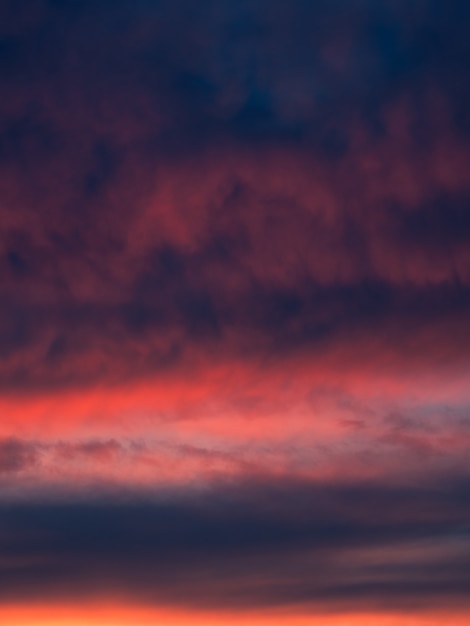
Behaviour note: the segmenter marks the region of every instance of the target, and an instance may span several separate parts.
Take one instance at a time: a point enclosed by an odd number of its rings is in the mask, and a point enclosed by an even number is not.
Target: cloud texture
[[[334,603],[338,610],[421,610],[427,601],[442,609],[468,607],[468,501],[470,314],[470,92],[468,86],[470,8],[464,0],[291,0],[80,0],[0,1],[0,604],[23,603],[119,595],[141,603],[235,610],[305,605],[308,614]]]

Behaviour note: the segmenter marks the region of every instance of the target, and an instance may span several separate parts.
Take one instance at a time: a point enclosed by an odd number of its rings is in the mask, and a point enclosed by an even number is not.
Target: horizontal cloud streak
[[[470,547],[468,531],[468,477],[444,477],[432,484],[386,486],[374,483],[325,485],[306,482],[274,482],[252,481],[248,484],[227,484],[199,494],[168,495],[153,500],[93,501],[2,505],[0,531],[3,557],[0,576],[2,600],[28,602],[49,597],[71,600],[83,594],[97,597],[120,594],[148,603],[174,603],[204,607],[219,606],[244,608],[290,604],[334,605],[359,609],[369,606],[396,607],[444,606],[467,603]]]
[[[288,478],[335,481],[346,474],[350,480],[403,480],[412,475],[419,481],[444,472],[462,472],[466,466],[470,441],[470,425],[467,408],[418,405],[415,409],[357,404],[357,399],[344,397],[332,403],[328,396],[306,406],[275,413],[255,401],[253,417],[249,418],[243,408],[240,416],[233,412],[229,422],[221,417],[223,408],[210,418],[192,414],[183,419],[164,419],[153,416],[150,424],[143,422],[134,424],[134,437],[96,438],[81,439],[74,435],[77,425],[69,425],[67,439],[45,438],[34,440],[12,438],[0,440],[0,500],[5,501],[12,497],[20,501],[36,499],[36,494],[84,494],[94,485],[100,490],[165,489],[187,485],[210,485],[224,477],[239,480],[266,474],[284,480]],[[119,429],[103,422],[100,428],[118,435]]]

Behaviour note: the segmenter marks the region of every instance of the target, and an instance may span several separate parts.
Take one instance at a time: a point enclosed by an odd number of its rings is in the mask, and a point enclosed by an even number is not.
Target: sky
[[[470,622],[470,24],[470,3],[461,0],[0,0],[0,624],[7,626],[461,626]]]

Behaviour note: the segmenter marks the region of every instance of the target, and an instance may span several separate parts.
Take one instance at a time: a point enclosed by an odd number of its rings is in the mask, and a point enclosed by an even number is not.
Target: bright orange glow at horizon
[[[47,607],[39,605],[28,607],[8,607],[0,608],[0,619],[3,626],[468,626],[470,613],[423,612],[399,613],[387,613],[377,612],[342,614],[303,614],[301,610],[291,612],[284,610],[265,612],[248,612],[232,614],[225,612],[215,612],[209,613],[194,611],[186,612],[174,610],[145,609],[141,607],[111,606],[98,606],[88,608],[78,607]]]

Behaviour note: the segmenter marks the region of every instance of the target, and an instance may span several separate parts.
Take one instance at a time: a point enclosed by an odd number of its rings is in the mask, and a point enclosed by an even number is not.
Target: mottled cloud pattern
[[[0,1],[0,618],[4,604],[119,596],[144,604],[240,611],[301,605],[308,612],[430,608],[468,610],[469,567],[470,331],[470,90],[468,86],[470,6],[462,0],[291,0],[70,0]]]

